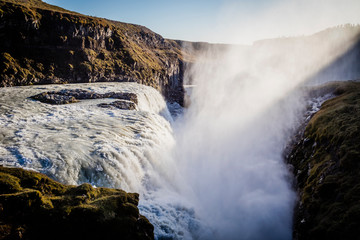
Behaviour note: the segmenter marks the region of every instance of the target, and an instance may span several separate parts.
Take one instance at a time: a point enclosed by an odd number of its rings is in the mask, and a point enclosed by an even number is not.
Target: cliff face
[[[56,83],[76,83],[106,81],[132,81],[151,86],[157,89],[170,101],[176,101],[183,105],[183,89],[182,85],[183,77],[185,56],[181,51],[181,43],[166,39],[144,27],[136,25],[123,23],[87,16],[72,12],[44,3],[39,0],[23,1],[7,0],[9,1],[0,1],[0,43],[0,86],[7,86]]]
[[[16,168],[5,168],[0,165],[0,239],[113,239],[154,239],[153,227],[145,217],[139,214],[138,206],[139,195],[135,193],[127,193],[121,190],[102,188],[93,188],[89,183],[78,186],[67,186],[52,180],[44,175],[34,172]]]
[[[291,152],[286,160],[294,166],[294,174],[296,178],[300,201],[296,212],[294,230],[294,239],[328,239],[357,239],[360,234],[360,175],[359,171],[360,163],[360,82],[355,82],[333,84],[334,93],[339,96],[325,102],[320,109],[312,118],[306,127],[304,133],[294,144]]]

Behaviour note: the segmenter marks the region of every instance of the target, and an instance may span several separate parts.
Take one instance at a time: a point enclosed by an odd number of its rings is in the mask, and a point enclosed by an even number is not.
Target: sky
[[[45,2],[87,15],[101,17],[119,21],[143,25],[166,38],[194,41],[202,41],[216,43],[227,43],[250,44],[254,41],[267,38],[284,37],[306,35],[334,26],[348,23],[355,24],[360,24],[360,0],[231,0],[105,0],[44,0]]]

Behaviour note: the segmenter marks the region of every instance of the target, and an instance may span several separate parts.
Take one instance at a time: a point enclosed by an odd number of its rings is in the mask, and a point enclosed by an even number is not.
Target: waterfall
[[[204,227],[211,230],[198,238],[203,239],[291,239],[292,233],[292,211],[295,201],[295,194],[291,188],[291,178],[282,157],[283,150],[286,145],[288,137],[302,109],[299,103],[301,95],[286,96],[296,83],[276,75],[264,66],[261,72],[253,71],[244,62],[226,54],[220,57],[212,57],[210,53],[206,53],[205,60],[197,62],[190,73],[196,84],[192,91],[190,107],[185,114],[182,120],[182,124],[176,127],[177,151],[178,165],[189,187],[188,194]]]
[[[133,83],[101,83],[0,88],[0,164],[36,170],[66,184],[90,183],[94,186],[117,188],[140,193],[139,209],[141,214],[145,215],[155,227],[155,238],[163,239],[291,239],[293,208],[297,197],[291,186],[292,180],[282,156],[285,146],[299,124],[307,103],[299,87],[348,49],[352,42],[345,44],[342,39],[319,45],[320,38],[312,44],[296,41],[290,44],[256,44],[251,47],[231,47],[226,50],[205,49],[185,75],[192,87],[189,106],[183,113],[177,104],[165,102],[162,96],[153,88]],[[28,97],[44,92],[78,88],[99,93],[118,92],[136,93],[138,100],[136,110],[105,109],[96,106],[101,103],[109,103],[114,99],[93,99],[65,105],[51,105],[32,100]],[[171,107],[170,112],[177,115],[177,121],[173,120],[167,106]]]
[[[0,131],[0,164],[7,166],[14,166],[39,171],[63,183],[76,185],[87,182],[95,186],[119,188],[132,192],[140,192],[140,199],[139,208],[141,213],[150,219],[155,228],[155,236],[160,237],[168,237],[191,238],[189,231],[189,225],[197,225],[195,214],[182,198],[178,185],[180,181],[172,154],[175,142],[171,125],[173,121],[166,104],[160,93],[153,88],[133,83],[94,83],[88,84],[54,85],[0,88],[0,123],[2,127]],[[64,89],[82,89],[98,93],[117,92],[131,92],[137,94],[138,102],[136,110],[105,109],[96,105],[113,101],[113,99],[101,99],[83,100],[79,102],[65,105],[51,105],[32,100],[28,97],[44,92],[58,91]]]
[[[294,39],[270,40],[247,47],[231,46],[219,49],[215,46],[204,47],[196,60],[187,71],[185,83],[195,85],[191,91],[189,106],[179,124],[175,126],[176,149],[175,158],[186,187],[184,195],[192,203],[202,228],[207,230],[198,235],[198,239],[242,239],[246,240],[263,239],[292,239],[292,227],[293,209],[296,202],[296,195],[292,187],[292,177],[283,157],[286,146],[303,119],[307,104],[302,88],[311,79],[315,79],[318,73],[344,54],[358,39],[358,31],[354,31],[349,34],[341,35],[336,32],[310,37],[301,41]],[[332,41],[327,41],[330,35]],[[185,46],[188,50],[192,46]]]

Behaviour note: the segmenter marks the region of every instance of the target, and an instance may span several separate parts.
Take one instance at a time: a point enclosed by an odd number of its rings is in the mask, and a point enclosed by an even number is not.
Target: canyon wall
[[[0,1],[0,43],[0,86],[9,86],[39,84],[100,82],[119,81],[131,81],[151,86],[159,90],[168,101],[183,104],[183,79],[185,55],[181,50],[181,42],[166,39],[142,26],[87,16],[72,12],[45,3],[37,0],[31,1]]]
[[[360,120],[360,82],[336,82],[326,86],[325,90],[338,96],[323,103],[321,109],[312,116],[311,120],[293,143],[292,148],[286,159],[292,166],[296,181],[296,185],[299,195],[299,204],[295,211],[294,228],[294,240],[307,239],[356,239],[359,235],[360,203],[360,187],[359,164],[360,154],[359,150],[360,144],[359,138],[360,130],[359,126]]]

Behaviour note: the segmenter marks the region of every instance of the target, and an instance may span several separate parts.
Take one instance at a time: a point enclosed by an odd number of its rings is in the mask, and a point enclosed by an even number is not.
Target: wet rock
[[[137,95],[133,93],[114,92],[109,92],[111,93],[107,93],[103,94],[103,98],[110,98],[121,99],[131,101],[136,104],[138,104],[138,102]]]
[[[127,109],[131,110],[135,109],[138,102],[137,95],[133,93],[119,92],[111,92],[103,94],[98,93],[90,91],[79,89],[64,89],[57,92],[53,91],[41,93],[30,97],[31,98],[42,102],[56,105],[67,104],[77,102],[80,100],[91,99],[111,98],[125,100],[127,101],[118,101],[114,102],[111,106],[122,109]],[[100,103],[101,107],[106,107],[107,104],[101,104]]]
[[[31,97],[32,99],[40,101],[45,103],[57,105],[73,103],[78,102],[76,98],[72,96],[62,95],[57,94],[53,93],[42,93]]]
[[[134,110],[136,109],[136,105],[132,102],[130,101],[118,100],[120,101],[115,101],[109,104],[105,103],[98,104],[98,106],[104,108],[108,108],[112,109],[116,108],[124,110]]]
[[[79,100],[88,99],[95,99],[104,98],[104,95],[89,91],[80,89],[64,89],[57,92],[51,92],[51,93],[59,95],[67,96],[71,96]]]

